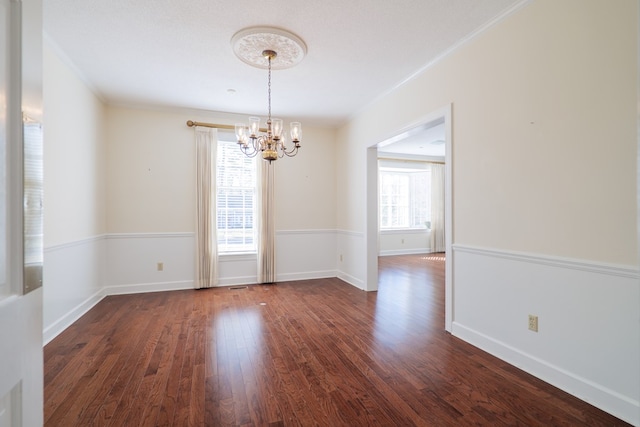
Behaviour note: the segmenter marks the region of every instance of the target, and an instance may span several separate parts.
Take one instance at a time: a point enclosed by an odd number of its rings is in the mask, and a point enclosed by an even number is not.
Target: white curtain
[[[203,127],[195,127],[196,160],[196,230],[195,234],[196,252],[196,271],[194,287],[198,289],[214,287],[217,283],[217,239],[216,232],[217,226],[216,203],[216,165],[217,143],[217,129]]]
[[[275,229],[275,208],[274,183],[275,165],[263,160],[258,159],[258,172],[257,211],[258,215],[257,224],[258,231],[257,274],[258,283],[274,283],[276,279]]]
[[[431,164],[431,231],[430,240],[432,252],[445,252],[445,232],[444,228],[445,218],[445,165],[441,164]]]

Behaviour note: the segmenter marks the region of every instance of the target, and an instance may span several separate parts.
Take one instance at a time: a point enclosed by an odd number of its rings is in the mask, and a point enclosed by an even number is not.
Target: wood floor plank
[[[368,294],[335,278],[231,288],[218,288],[107,297],[44,348],[45,426],[175,426],[190,425],[219,426],[455,426],[478,425],[503,426],[622,426],[629,425],[444,332],[444,257],[441,253],[380,258],[379,290]]]
[[[132,348],[123,348],[123,358],[127,358],[127,363],[121,364],[121,370],[113,380],[113,386],[96,416],[103,425],[124,425],[125,419],[141,415],[130,411],[131,407],[138,398],[143,399],[147,397],[136,394],[147,369],[149,360],[157,343],[159,334],[163,326],[159,312],[150,312],[148,317],[141,319],[146,328],[137,336],[137,341],[132,341]]]
[[[45,387],[45,398],[48,398],[55,405],[56,409],[46,414],[45,418],[45,422],[51,422],[58,425],[64,425],[63,421],[67,419],[71,416],[70,410],[72,405],[79,399],[88,397],[84,392],[85,389],[96,369],[95,366],[102,364],[108,353],[108,343],[101,340],[90,340],[88,343],[82,342],[80,346],[74,348],[75,351],[69,352],[72,362],[65,366],[55,377],[56,381],[49,382],[50,387]],[[76,412],[75,416],[80,416]]]

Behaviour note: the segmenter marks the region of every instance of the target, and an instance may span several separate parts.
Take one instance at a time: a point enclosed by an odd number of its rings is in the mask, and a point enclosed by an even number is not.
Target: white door
[[[0,0],[0,426],[41,426],[43,421],[42,301],[41,274],[42,269],[41,188],[41,155],[38,151],[41,147],[41,73],[42,51],[41,0]],[[23,111],[29,119],[23,124]],[[27,151],[25,156],[23,145]],[[29,166],[25,168],[25,160]]]

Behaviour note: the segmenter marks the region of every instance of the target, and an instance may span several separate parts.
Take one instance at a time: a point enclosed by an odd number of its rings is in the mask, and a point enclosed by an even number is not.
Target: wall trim
[[[407,249],[385,250],[379,252],[379,256],[385,256],[408,255],[423,254],[432,253],[431,248],[426,247],[426,248]]]
[[[230,277],[218,279],[218,284],[214,287],[221,287],[243,285],[251,285],[258,284],[256,275],[251,276],[240,276]]]
[[[359,279],[344,272],[340,271],[337,271],[337,276],[333,276],[359,289],[364,290],[364,284],[363,280]]]
[[[363,238],[364,236],[364,232],[347,230],[340,229],[336,229],[335,231],[337,235],[342,235],[354,237],[359,237]]]
[[[105,235],[109,239],[117,239],[140,238],[155,238],[178,237],[192,237],[196,234],[193,232],[156,232],[154,233],[110,233]],[[276,235],[284,235],[317,234],[321,235],[330,234],[334,234],[343,230],[329,229],[299,229],[295,230],[276,230]],[[352,233],[354,232],[344,231],[346,233]]]
[[[574,374],[504,343],[454,321],[451,334],[533,375],[538,378],[567,392],[597,407],[630,423],[638,422],[637,415],[640,410],[640,402],[636,401],[582,377]]]
[[[160,282],[136,284],[115,285],[105,286],[103,289],[106,296],[128,294],[143,293],[154,292],[169,291],[190,289],[194,289],[194,285],[193,281],[176,281],[174,282]]]
[[[431,233],[431,229],[421,228],[407,228],[405,229],[380,229],[379,232],[380,235],[391,235],[412,234],[424,234],[426,235]]]
[[[565,268],[587,272],[630,278],[640,280],[640,271],[637,267],[596,262],[573,259],[554,256],[512,251],[492,249],[478,247],[465,245],[456,244],[452,246],[455,252],[464,252],[479,255],[494,257],[518,261],[545,265],[554,267]]]
[[[337,277],[337,270],[327,270],[325,271],[316,271],[297,273],[293,273],[277,274],[277,281],[280,282],[307,280],[330,278]]]
[[[46,247],[43,250],[44,253],[49,253],[77,246],[85,245],[85,244],[97,242],[106,239],[108,235],[104,234],[89,237],[77,240],[54,245]]]
[[[115,239],[120,239],[143,238],[175,238],[190,237],[194,237],[195,233],[193,232],[163,232],[159,233],[110,233],[106,235],[108,240]]]
[[[103,288],[89,297],[66,314],[58,319],[51,325],[43,330],[43,347],[56,337],[62,332],[85,314],[102,300],[106,295]]]
[[[43,30],[43,47],[46,46],[52,50],[61,62],[67,66],[75,75],[89,90],[93,95],[101,101],[105,107],[107,104],[107,100],[94,84],[76,65],[56,42],[50,36],[47,31]]]
[[[162,282],[106,286],[103,288],[104,296],[167,291],[190,289],[194,289],[193,281],[178,281],[176,282]],[[333,270],[317,271],[311,272],[282,274],[277,276],[277,282],[320,279],[325,278],[337,277],[337,272]],[[236,276],[219,279],[217,287],[258,284],[255,276]]]
[[[276,230],[276,235],[298,235],[302,234],[307,235],[311,234],[322,235],[332,235],[336,234],[337,230],[335,229],[301,229],[297,230]]]

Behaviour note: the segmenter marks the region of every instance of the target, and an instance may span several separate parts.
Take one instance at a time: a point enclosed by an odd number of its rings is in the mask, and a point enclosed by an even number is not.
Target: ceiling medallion
[[[290,32],[279,28],[264,26],[245,28],[239,31],[232,37],[231,42],[235,55],[241,60],[249,65],[259,68],[265,69],[269,68],[269,60],[261,53],[268,50],[277,52],[277,57],[272,58],[271,65],[271,69],[284,69],[292,67],[299,63],[305,57],[307,50],[306,45],[301,38]]]
[[[287,146],[282,119],[271,118],[271,69],[282,69],[292,67],[301,61],[306,53],[306,46],[300,38],[287,31],[270,27],[252,27],[238,32],[231,39],[233,49],[238,58],[249,65],[268,70],[268,110],[266,134],[261,132],[259,117],[249,117],[249,126],[243,123],[237,123],[235,127],[238,145],[241,151],[248,157],[255,157],[260,153],[263,159],[270,163],[285,156],[292,157],[296,155],[300,147],[302,130],[300,122],[290,122],[290,134],[292,146]]]

